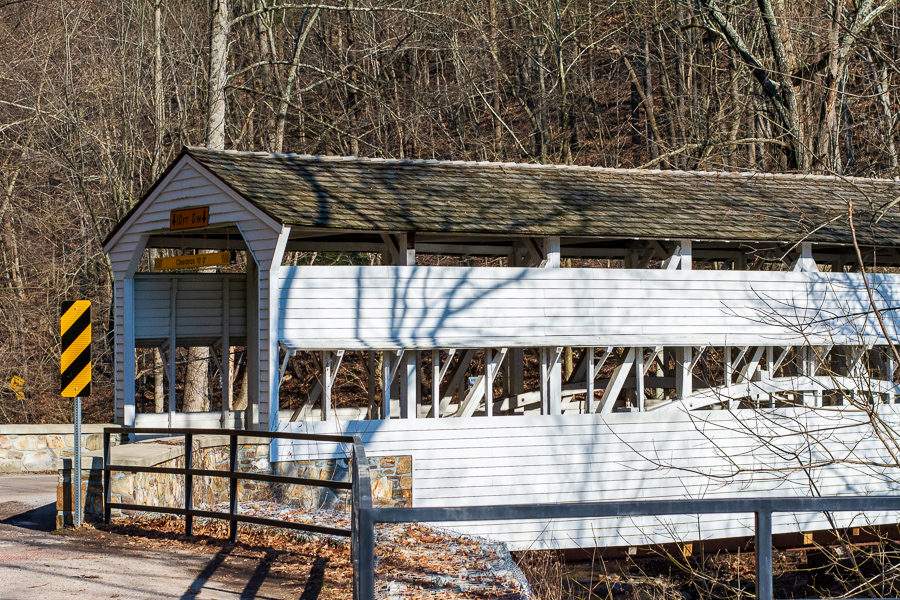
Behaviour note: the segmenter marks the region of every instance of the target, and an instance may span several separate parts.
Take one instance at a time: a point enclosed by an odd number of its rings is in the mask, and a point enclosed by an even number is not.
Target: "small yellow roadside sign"
[[[156,258],[154,260],[153,271],[206,267],[232,264],[231,254],[228,250],[223,252],[207,253]]]
[[[170,229],[175,230],[205,227],[209,224],[209,217],[210,213],[209,206],[175,210],[170,211]]]

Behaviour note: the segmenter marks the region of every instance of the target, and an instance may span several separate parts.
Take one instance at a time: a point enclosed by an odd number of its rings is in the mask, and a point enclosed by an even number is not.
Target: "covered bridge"
[[[776,476],[778,454],[761,439],[802,447],[812,427],[840,427],[827,441],[874,462],[887,452],[867,426],[866,406],[884,412],[884,423],[896,421],[895,355],[888,344],[896,335],[900,277],[889,272],[900,265],[900,182],[816,176],[629,170],[563,166],[297,156],[187,148],[110,234],[105,244],[116,278],[116,421],[135,424],[135,347],[211,346],[225,374],[232,346],[246,347],[250,389],[245,425],[251,428],[360,433],[372,454],[411,455],[415,482],[410,502],[423,506],[712,494],[811,493],[812,480],[822,494],[894,489],[892,475],[848,473],[833,460],[834,446],[807,452],[816,471]],[[579,523],[553,527],[537,522],[471,529],[525,547],[619,545],[673,536],[671,531],[650,535],[637,524]],[[175,249],[183,255],[210,250],[245,252],[246,272],[148,272],[149,249]],[[321,379],[302,410],[279,414],[279,388],[287,359],[297,351],[317,353]],[[332,405],[332,386],[345,352],[365,352],[371,370],[363,406],[342,412]],[[294,252],[369,253],[369,264],[296,266]],[[726,519],[692,535],[720,537],[743,531],[740,520]],[[285,446],[272,449],[283,460],[330,452]],[[168,360],[170,411],[175,408],[174,361]],[[840,418],[815,411],[841,406]],[[731,468],[736,475],[725,484],[719,475]],[[871,305],[884,309],[880,325]],[[848,218],[852,206],[857,246]]]

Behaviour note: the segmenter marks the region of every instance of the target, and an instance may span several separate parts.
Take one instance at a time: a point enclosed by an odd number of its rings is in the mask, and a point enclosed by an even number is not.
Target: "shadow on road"
[[[48,504],[13,514],[0,520],[0,524],[13,526],[34,531],[47,532],[51,532],[55,530],[57,512],[55,503],[48,503]],[[24,509],[28,505],[21,505]]]

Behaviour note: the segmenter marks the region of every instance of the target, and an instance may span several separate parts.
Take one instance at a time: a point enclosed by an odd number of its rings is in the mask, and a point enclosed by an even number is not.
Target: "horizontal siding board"
[[[740,343],[796,343],[801,336],[787,324],[805,325],[814,320],[819,324],[806,330],[805,334],[857,340],[860,333],[876,338],[882,334],[871,317],[845,318],[846,313],[865,312],[866,300],[861,276],[793,273],[608,270],[590,269],[529,269],[430,267],[281,267],[283,284],[277,303],[280,311],[279,336],[294,348],[311,348],[312,341],[344,343],[347,349],[399,345],[422,348],[444,345],[458,347],[464,342],[485,345],[503,342],[518,346],[544,338],[549,341],[568,340],[581,345],[607,343],[624,344],[630,336],[675,340],[694,345],[723,342],[730,336]],[[881,277],[875,280],[886,295],[885,305],[900,299],[900,277]]]
[[[810,409],[782,409],[764,412],[740,411],[741,423],[725,411],[630,415],[579,415],[374,421],[283,423],[281,429],[303,432],[360,434],[370,455],[413,455],[413,505],[418,506],[456,506],[515,503],[592,501],[686,497],[788,496],[809,494],[809,480],[804,472],[794,472],[783,478],[776,473],[739,475],[724,486],[710,475],[730,473],[725,455],[742,467],[779,466],[779,459],[745,431],[781,436],[785,448],[803,448],[798,431],[840,427],[818,451],[822,457],[846,454],[854,443],[857,455],[877,459],[887,454],[863,427],[862,414],[845,411],[824,416]],[[676,539],[708,539],[748,534],[753,519],[745,515],[707,515],[698,521],[696,516],[633,519],[543,520],[479,524],[447,524],[454,528],[501,539],[516,549],[539,546],[553,548],[650,543]],[[811,470],[809,475],[823,494],[900,492],[900,485],[887,474],[834,465]],[[318,443],[278,443],[278,459],[323,457],[347,452],[341,445]],[[774,519],[776,532],[827,528],[829,523],[816,514],[778,515]],[[897,425],[899,406],[882,405],[878,413],[890,424]],[[890,522],[896,515],[868,515],[881,522]]]

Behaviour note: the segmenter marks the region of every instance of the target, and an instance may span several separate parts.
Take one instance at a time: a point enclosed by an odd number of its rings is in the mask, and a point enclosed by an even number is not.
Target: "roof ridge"
[[[292,159],[313,160],[323,162],[349,162],[412,165],[445,166],[459,166],[485,168],[536,170],[566,170],[605,173],[662,175],[668,177],[705,177],[782,179],[792,181],[802,181],[807,180],[851,183],[864,182],[871,183],[875,182],[900,184],[897,179],[873,178],[851,176],[793,173],[774,173],[747,171],[700,171],[628,168],[581,165],[480,161],[424,159],[318,155],[287,153],[280,153],[211,149],[200,146],[185,146],[185,151],[212,154],[223,154],[284,159]]]

